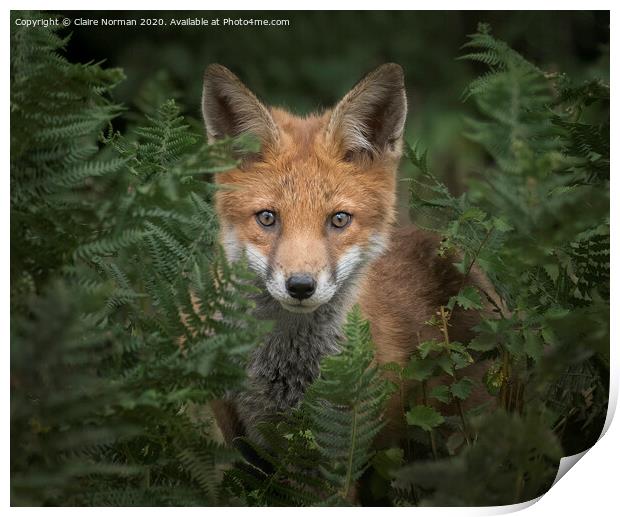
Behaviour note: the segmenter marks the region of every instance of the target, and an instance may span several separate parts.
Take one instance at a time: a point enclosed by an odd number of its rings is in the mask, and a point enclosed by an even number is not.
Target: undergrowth
[[[540,70],[481,26],[465,45],[463,59],[476,61],[487,70],[465,90],[464,100],[475,105],[478,115],[467,120],[467,136],[486,153],[488,166],[469,177],[467,193],[455,198],[427,165],[425,152],[410,146],[406,155],[418,171],[410,181],[412,215],[418,224],[442,235],[441,253],[462,252],[457,266],[466,276],[475,265],[486,273],[500,297],[466,286],[428,324],[438,326],[444,339],[422,343],[405,368],[388,364],[391,382],[374,363],[369,327],[357,308],[348,317],[341,354],[323,359],[320,376],[295,412],[261,428],[263,444],[245,442],[259,460],[250,463],[236,449],[223,444],[206,404],[244,386],[246,358],[270,327],[252,316],[253,279],[243,264],[228,265],[218,245],[211,176],[235,163],[234,141],[208,146],[193,120],[185,118],[173,100],[149,104],[163,94],[141,96],[141,113],[128,113],[112,99],[123,72],[98,63],[74,64],[62,56],[67,41],[55,27],[28,29],[11,24],[11,499],[13,505],[328,505],[359,503],[394,505],[502,505],[533,499],[550,488],[561,456],[578,452],[596,443],[606,413],[609,364],[609,86],[598,79],[575,85],[565,74]],[[382,427],[385,402],[401,381],[415,381],[425,391],[422,403],[406,400],[403,408],[412,447],[376,449],[374,439]],[[449,322],[453,310],[477,310],[488,300],[495,313],[477,326],[477,337],[467,344],[452,341]],[[460,372],[474,357],[490,361],[484,382],[496,405],[464,411],[474,382]],[[456,416],[441,413],[436,402],[454,403],[460,410]],[[127,122],[121,134],[114,126],[119,116]],[[429,385],[442,373],[448,383]]]

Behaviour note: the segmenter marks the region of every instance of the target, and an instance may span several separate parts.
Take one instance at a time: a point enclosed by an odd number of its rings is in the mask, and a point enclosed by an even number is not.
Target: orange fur
[[[313,262],[323,263],[330,257],[335,260],[354,243],[367,239],[371,231],[386,233],[395,218],[396,177],[394,160],[368,164],[362,169],[357,164],[344,162],[339,154],[330,148],[323,136],[329,113],[322,116],[296,117],[276,108],[272,114],[280,129],[281,141],[277,149],[266,149],[261,160],[244,169],[235,169],[217,176],[217,183],[234,188],[220,190],[217,195],[216,207],[220,217],[234,228],[240,241],[253,244],[266,255],[270,254],[278,237],[284,245],[279,259],[289,270],[313,268]],[[318,245],[324,241],[324,228],[326,219],[337,210],[356,213],[349,231],[326,242],[326,246]],[[256,224],[254,217],[259,210],[274,209],[277,203],[278,213],[286,223],[281,235],[263,232]]]
[[[405,365],[420,342],[431,339],[442,339],[440,332],[426,323],[466,282],[476,284],[492,294],[492,288],[477,269],[466,280],[452,265],[454,258],[440,258],[437,252],[439,241],[436,237],[413,227],[396,229],[396,172],[400,155],[402,124],[389,125],[405,115],[398,110],[406,105],[400,67],[386,64],[359,83],[334,110],[317,115],[299,117],[277,108],[263,110],[254,96],[248,95],[243,113],[243,127],[251,125],[246,113],[256,112],[262,121],[267,117],[269,130],[261,131],[263,147],[260,157],[245,162],[240,167],[218,175],[216,181],[221,187],[216,196],[216,208],[222,225],[222,240],[231,239],[252,247],[286,275],[301,271],[315,272],[336,263],[351,250],[365,245],[377,234],[385,240],[387,248],[383,255],[363,270],[357,291],[348,302],[349,307],[358,302],[369,322],[376,347],[376,361],[381,364],[392,362]],[[465,343],[473,336],[471,329],[480,318],[480,313],[455,309],[450,321],[450,338]],[[389,402],[386,416],[389,422],[381,438],[385,443],[399,440],[404,428],[400,397],[397,393]],[[264,209],[277,212],[281,225],[277,231],[265,231],[256,221],[256,214]],[[352,214],[351,224],[341,232],[327,231],[326,223],[331,215],[340,211]],[[224,87],[221,94],[224,108],[216,114],[223,117],[235,106],[226,107],[227,100],[238,102],[245,90],[230,92]],[[225,417],[222,425],[228,434],[236,427],[228,407],[217,416]],[[368,103],[377,101],[385,119],[368,119]],[[480,383],[468,405],[489,399]],[[485,365],[475,364],[462,373],[480,379]],[[224,128],[235,134],[234,115]],[[235,81],[228,89],[246,88]],[[361,130],[351,125],[357,120],[363,126]],[[227,74],[216,67],[215,74]]]

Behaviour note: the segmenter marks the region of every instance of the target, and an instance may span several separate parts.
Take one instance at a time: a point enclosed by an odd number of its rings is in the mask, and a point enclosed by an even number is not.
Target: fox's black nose
[[[294,298],[301,300],[311,297],[316,288],[316,283],[313,277],[307,274],[294,274],[287,279],[286,286],[288,293]]]

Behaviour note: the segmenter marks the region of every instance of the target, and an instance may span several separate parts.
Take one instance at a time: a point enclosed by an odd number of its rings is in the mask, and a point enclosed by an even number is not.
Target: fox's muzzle
[[[316,289],[316,281],[310,274],[304,273],[299,274],[292,274],[286,281],[286,288],[288,293],[295,299],[302,300],[309,298],[313,295]]]

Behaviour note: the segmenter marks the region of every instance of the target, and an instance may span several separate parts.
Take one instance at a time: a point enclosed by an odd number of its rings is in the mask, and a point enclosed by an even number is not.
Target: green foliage
[[[481,26],[465,46],[467,59],[488,70],[466,89],[465,97],[478,114],[467,118],[467,136],[485,164],[468,181],[468,192],[456,196],[434,173],[420,147],[405,150],[412,166],[420,172],[412,181],[412,214],[418,223],[442,235],[441,254],[454,257],[465,276],[479,268],[488,275],[498,295],[466,285],[427,323],[439,331],[442,339],[419,342],[407,365],[375,366],[368,324],[356,307],[346,322],[341,354],[323,359],[320,376],[297,409],[277,422],[262,423],[260,444],[240,440],[253,461],[221,443],[207,402],[244,387],[246,358],[270,326],[252,318],[253,279],[244,264],[228,265],[218,245],[211,175],[231,167],[239,153],[255,151],[255,142],[231,141],[207,146],[195,120],[184,117],[170,94],[176,87],[167,74],[158,74],[132,102],[140,110],[127,112],[112,99],[124,73],[95,63],[73,64],[62,55],[67,42],[54,27],[25,28],[11,24],[11,495],[13,505],[343,505],[357,502],[390,505],[506,505],[539,496],[551,485],[559,457],[589,448],[597,438],[606,412],[609,365],[609,86],[598,78],[575,84],[566,74],[544,72]],[[384,406],[394,387],[402,393],[408,383],[415,386],[413,395],[400,401],[409,439],[401,446],[378,450],[374,440],[382,427]],[[490,303],[494,313],[480,323],[471,343],[454,342],[449,335],[453,311],[474,311]],[[462,371],[479,359],[488,361],[483,386]],[[480,388],[495,396],[494,403],[471,408],[467,404]],[[35,13],[11,13],[14,18],[42,19]]]
[[[446,420],[443,417],[438,411],[431,407],[422,405],[418,405],[409,410],[406,414],[407,423],[410,425],[414,425],[420,427],[426,431],[430,431],[441,424]],[[435,392],[435,396],[443,397],[442,392]]]
[[[481,25],[478,30],[463,47],[469,52],[460,58],[481,62],[488,67],[489,71],[470,83],[465,92],[465,99],[473,97],[483,118],[468,118],[468,136],[476,142],[482,144],[496,162],[499,168],[506,173],[517,172],[521,166],[519,142],[527,142],[532,153],[542,153],[553,147],[550,116],[541,108],[551,102],[551,92],[544,73],[503,42],[493,38],[487,25]]]
[[[483,304],[481,296],[477,289],[472,286],[464,286],[460,291],[456,297],[454,298],[454,302],[459,306],[466,310],[475,309],[483,309]],[[450,306],[447,307],[451,308]]]
[[[499,296],[465,285],[440,312],[440,321],[428,322],[442,327],[445,343],[421,343],[416,365],[427,362],[416,376],[424,384],[433,378],[432,364],[449,349],[449,312],[458,308],[468,310],[490,303],[495,313],[476,327],[478,334],[463,350],[489,361],[484,381],[488,392],[497,397],[498,412],[459,411],[462,432],[469,446],[455,447],[458,435],[440,432],[455,425],[448,417],[443,425],[435,415],[423,429],[434,433],[433,452],[445,450],[454,457],[405,467],[396,474],[396,487],[407,492],[405,499],[420,504],[447,505],[507,504],[527,500],[542,494],[552,482],[559,457],[587,449],[598,437],[606,414],[609,338],[609,87],[598,79],[576,87],[565,74],[545,73],[491,34],[483,24],[465,46],[468,52],[463,58],[483,63],[489,71],[468,86],[465,97],[475,102],[479,117],[467,119],[469,137],[487,151],[492,163],[479,178],[471,178],[469,191],[456,198],[428,169],[425,154],[409,148],[409,158],[421,173],[412,180],[413,214],[421,223],[442,236],[441,254],[461,251],[456,266],[467,276],[475,266],[486,272]],[[456,376],[449,388],[444,384],[434,388],[428,396],[444,403],[467,401],[474,387],[471,379],[458,376],[459,360],[452,354],[443,371]],[[417,426],[432,413],[417,406],[409,422]]]
[[[121,72],[104,70],[97,65],[72,65],[58,54],[63,43],[49,27],[25,30],[13,26],[11,42],[15,60],[12,64],[13,149],[11,163],[12,185],[12,347],[11,491],[13,505],[70,505],[217,504],[223,468],[240,455],[216,442],[216,431],[205,403],[243,385],[246,354],[258,343],[268,326],[251,318],[252,278],[243,264],[229,266],[217,244],[217,226],[210,200],[213,188],[205,174],[234,163],[226,146],[208,147],[201,136],[192,132],[171,100],[122,135],[111,128],[111,119],[120,111],[107,96]],[[97,140],[105,126],[109,135]]]
[[[321,377],[308,388],[302,408],[308,415],[318,447],[324,459],[320,467],[322,473],[341,497],[345,498],[366,469],[372,456],[372,441],[384,424],[382,420],[383,406],[388,393],[387,382],[381,379],[376,365],[372,365],[373,355],[369,324],[362,318],[360,309],[356,306],[349,315],[344,330],[346,340],[339,355],[325,358],[321,364]]]
[[[540,425],[539,418],[498,412],[475,424],[480,438],[470,447],[457,456],[435,461],[426,461],[414,463],[398,470],[394,484],[401,493],[410,493],[415,490],[422,495],[418,504],[425,506],[483,506],[512,504],[533,499],[549,488],[557,471],[557,464],[562,454],[556,437],[551,430]],[[493,433],[484,432],[483,427],[493,429]]]
[[[11,158],[10,166],[11,188],[11,277],[19,275],[19,280],[13,284],[22,291],[35,288],[63,266],[83,236],[89,232],[95,215],[85,207],[97,197],[100,180],[116,174],[123,165],[123,158],[106,155],[98,146],[98,135],[102,128],[121,111],[121,107],[110,100],[109,93],[124,76],[120,69],[104,69],[98,64],[72,64],[59,53],[68,41],[57,34],[57,27],[37,30],[15,25],[15,19],[21,17],[33,21],[49,18],[40,14],[12,12],[11,17]]]
[[[89,302],[84,295],[78,298],[62,283],[54,283],[43,295],[31,299],[28,304],[28,317],[13,318],[11,329],[11,497],[13,505],[36,505],[53,501],[66,501],[74,497],[73,491],[80,487],[76,479],[100,475],[128,476],[136,472],[131,466],[107,461],[93,461],[91,455],[107,448],[119,436],[127,438],[136,433],[137,427],[129,421],[122,422],[112,417],[102,420],[95,418],[123,400],[122,384],[118,383],[110,384],[96,374],[101,362],[108,360],[116,354],[113,332],[86,325],[79,317],[79,304]]]
[[[233,504],[248,506],[307,506],[320,504],[323,496],[329,492],[329,485],[317,468],[322,458],[309,422],[301,412],[296,411],[291,415],[282,415],[282,419],[276,423],[268,422],[260,424],[261,443],[254,443],[245,438],[240,439],[255,457],[252,463],[241,463],[226,473],[223,488],[223,492]]]

